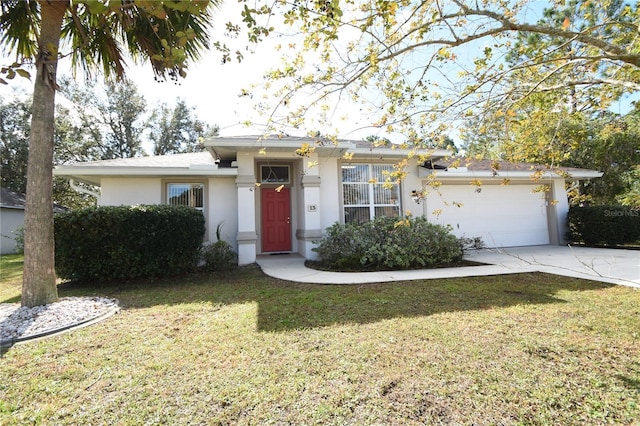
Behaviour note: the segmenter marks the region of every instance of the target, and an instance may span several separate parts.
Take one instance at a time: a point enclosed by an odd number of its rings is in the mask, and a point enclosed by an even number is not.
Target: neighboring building
[[[257,255],[295,252],[311,259],[315,258],[314,243],[332,223],[368,220],[376,216],[424,215],[436,223],[450,224],[457,235],[482,238],[487,246],[496,247],[563,243],[568,202],[565,181],[601,177],[600,172],[572,168],[570,178],[554,170],[539,170],[539,180],[533,182],[531,165],[499,165],[483,162],[453,167],[447,158],[451,153],[443,149],[430,150],[408,157],[409,151],[388,145],[378,147],[363,141],[326,141],[316,138],[277,136],[266,137],[248,136],[243,137],[216,137],[206,141],[207,152],[89,162],[55,167],[54,174],[101,187],[98,205],[185,204],[202,210],[207,223],[207,240],[214,239],[216,226],[222,222],[225,237],[238,251],[240,264],[254,263]],[[394,164],[408,158],[401,183],[383,183],[388,173],[395,172]],[[535,192],[540,185],[548,185],[548,192]],[[428,185],[435,179],[440,185]],[[470,184],[481,180],[481,186]]]
[[[17,247],[15,239],[16,231],[24,226],[24,217],[25,199],[24,194],[19,194],[4,188],[0,188],[0,254],[10,254],[15,252]]]
[[[16,252],[17,246],[15,239],[17,231],[24,227],[25,195],[11,191],[5,188],[0,188],[0,254],[10,254]],[[68,209],[54,204],[54,212],[61,212]]]

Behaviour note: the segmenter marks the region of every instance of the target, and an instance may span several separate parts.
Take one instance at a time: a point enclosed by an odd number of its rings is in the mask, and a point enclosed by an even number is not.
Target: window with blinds
[[[167,203],[171,205],[178,205],[191,207],[202,211],[204,208],[204,184],[200,183],[167,183]]]
[[[363,223],[380,216],[395,217],[400,215],[400,190],[399,183],[385,184],[386,177],[385,173],[393,171],[393,165],[373,164],[352,164],[342,166],[343,214],[345,223]]]

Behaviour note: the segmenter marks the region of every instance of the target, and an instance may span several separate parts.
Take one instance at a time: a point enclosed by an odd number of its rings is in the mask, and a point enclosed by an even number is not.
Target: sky
[[[187,77],[176,82],[171,81],[159,82],[155,81],[151,65],[148,62],[137,66],[129,59],[126,71],[127,78],[133,81],[151,109],[158,103],[166,103],[170,106],[174,105],[177,98],[183,98],[187,105],[195,108],[195,113],[199,119],[211,125],[217,125],[220,129],[220,135],[227,136],[260,134],[263,130],[259,125],[265,123],[266,119],[255,112],[253,104],[261,99],[238,96],[243,90],[254,84],[259,84],[263,81],[262,77],[267,70],[274,68],[279,64],[280,53],[276,51],[275,46],[284,41],[276,36],[259,44],[255,52],[244,52],[244,60],[240,63],[234,61],[221,64],[222,55],[214,49],[204,53],[201,60],[188,64]],[[238,21],[240,14],[237,3],[229,0],[215,13],[211,37],[212,41],[223,40],[224,24],[230,20]],[[340,137],[350,139],[361,139],[372,133],[370,129],[355,131],[363,124],[354,118],[356,111],[350,111],[351,121],[329,129],[316,129],[326,133],[334,133],[337,129]],[[31,93],[33,89],[33,82],[23,78],[16,77],[8,86],[0,85],[0,95],[7,95],[17,88],[27,93]],[[58,77],[71,74],[70,61],[63,59],[58,64]],[[0,65],[7,65],[13,62],[13,58],[0,55]],[[304,135],[305,131],[296,131],[288,128],[288,134]],[[244,125],[248,120],[259,126],[249,128]],[[238,39],[239,46],[245,39]],[[35,76],[35,69],[28,70]],[[82,80],[80,70],[77,79]]]
[[[262,125],[266,120],[255,112],[254,104],[261,101],[259,94],[251,98],[238,96],[242,90],[263,81],[262,77],[268,69],[276,67],[279,63],[280,53],[275,50],[275,45],[288,43],[292,40],[275,37],[259,44],[254,53],[246,52],[242,63],[233,62],[221,64],[221,54],[214,50],[205,53],[200,61],[190,64],[186,78],[176,83],[171,81],[159,82],[155,81],[150,63],[136,66],[132,61],[128,61],[127,75],[137,86],[139,91],[145,98],[150,110],[158,103],[166,103],[170,106],[174,105],[177,98],[182,98],[189,106],[194,107],[197,117],[208,124],[220,126],[220,134],[224,136],[258,134],[263,130],[259,127],[248,128],[241,123],[249,121]],[[326,133],[337,133],[339,137],[347,139],[361,139],[376,133],[376,129],[367,126],[371,123],[365,115],[361,113],[358,107],[343,101],[331,127],[314,129]],[[240,14],[238,2],[230,0],[214,13],[212,41],[222,40],[225,23],[230,20],[238,21]],[[32,92],[33,82],[17,77],[9,86],[0,85],[0,96],[9,93],[14,87],[21,87],[27,94]],[[58,70],[59,75],[70,75],[69,60],[61,60]],[[0,65],[11,63],[11,59],[0,56]],[[296,131],[288,129],[289,134],[304,135],[305,131]],[[621,103],[619,112],[628,108],[628,99],[625,104]],[[242,38],[237,42],[242,45]],[[339,119],[346,116],[348,120]]]
[[[268,67],[273,54],[269,57],[267,45],[256,55],[247,55],[242,63],[234,63],[221,64],[221,54],[213,50],[204,54],[200,61],[191,63],[187,72],[187,77],[176,82],[170,81],[159,82],[155,81],[152,67],[148,62],[137,66],[129,59],[125,75],[135,83],[139,91],[145,98],[149,107],[153,107],[157,103],[166,103],[172,106],[177,98],[183,98],[189,106],[193,106],[198,117],[205,122],[218,125],[224,135],[224,130],[235,133],[243,131],[240,123],[252,117],[252,107],[246,104],[246,100],[238,96],[242,89],[251,83],[260,81],[262,74]],[[31,94],[33,83],[23,78],[16,77],[8,86],[0,85],[0,94],[8,93],[18,87]],[[63,60],[59,63],[58,76],[71,75],[69,60]],[[10,58],[2,57],[2,66],[12,62]],[[30,73],[35,74],[35,69],[29,69]]]

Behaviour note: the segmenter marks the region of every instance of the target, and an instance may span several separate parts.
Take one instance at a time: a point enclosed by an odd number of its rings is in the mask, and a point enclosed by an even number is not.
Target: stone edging
[[[0,354],[4,353],[14,345],[57,335],[94,324],[102,321],[114,315],[120,311],[119,301],[115,298],[116,302],[116,306],[94,317],[60,327],[47,330],[42,332],[5,340],[0,340]]]

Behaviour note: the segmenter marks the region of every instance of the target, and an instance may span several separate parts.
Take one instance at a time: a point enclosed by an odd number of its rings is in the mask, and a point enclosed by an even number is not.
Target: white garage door
[[[470,184],[456,185],[443,184],[439,189],[441,196],[435,190],[431,190],[427,197],[425,209],[425,215],[434,223],[451,225],[456,236],[481,237],[487,247],[505,247],[549,244],[549,236],[546,204],[543,193],[533,193],[534,185],[484,185],[479,188]],[[432,213],[437,210],[441,210],[439,217]]]

